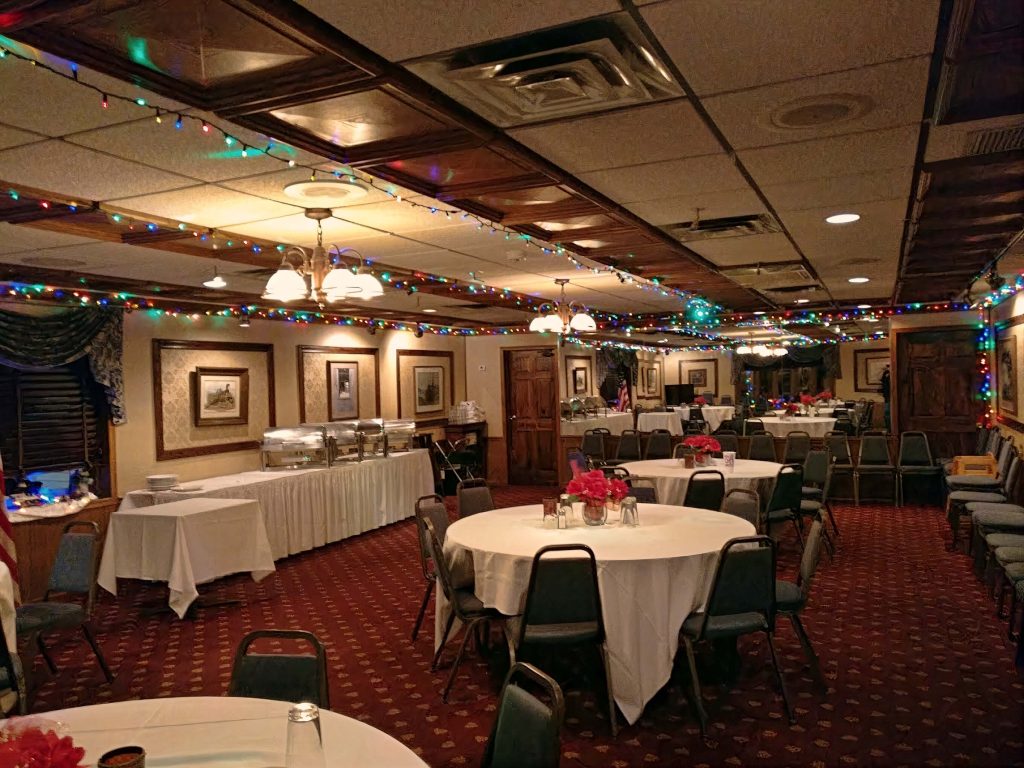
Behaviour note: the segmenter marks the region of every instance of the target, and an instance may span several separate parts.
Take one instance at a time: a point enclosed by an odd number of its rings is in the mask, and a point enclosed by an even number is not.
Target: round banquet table
[[[184,697],[125,701],[41,713],[39,717],[64,723],[75,744],[86,749],[85,763],[93,765],[104,752],[120,746],[137,745],[145,748],[147,765],[198,768],[256,768],[284,766],[289,703],[259,699],[226,697]],[[371,765],[386,768],[425,768],[426,764],[414,753],[394,738],[360,721],[321,708],[321,729],[327,768],[360,768]]]
[[[592,547],[598,562],[598,574],[614,698],[629,724],[638,720],[646,704],[670,678],[682,622],[692,612],[704,606],[721,546],[732,538],[754,535],[754,526],[741,518],[710,511],[675,506],[639,504],[639,527],[622,527],[610,516],[608,525],[593,527],[582,524],[562,530],[543,527],[541,504],[488,511],[456,521],[448,529],[444,550],[456,580],[465,583],[473,576],[475,594],[484,604],[512,617],[522,612],[534,553],[546,544],[579,543]],[[438,588],[434,642],[438,641],[449,611],[442,593]]]
[[[813,438],[824,438],[827,432],[833,429],[836,419],[831,417],[796,417],[789,419],[782,419],[775,417],[765,417],[761,419],[764,425],[764,429],[775,437],[785,437],[792,431],[805,431]]]
[[[735,406],[707,406],[701,406],[701,412],[711,432],[717,430],[725,420],[732,419],[735,415]],[[694,412],[691,407],[691,414]]]
[[[669,431],[673,435],[678,436],[683,434],[682,422],[679,414],[674,412],[641,412],[637,419],[637,429],[641,432],[650,432],[656,429],[664,429]]]
[[[757,491],[766,501],[773,481],[782,465],[774,462],[736,459],[734,468],[730,470],[720,463],[708,466],[685,468],[679,459],[660,459],[626,463],[621,466],[632,475],[649,478],[654,480],[658,501],[669,504],[682,504],[690,478],[694,472],[706,469],[721,471],[725,480],[726,492],[735,488],[743,488]]]

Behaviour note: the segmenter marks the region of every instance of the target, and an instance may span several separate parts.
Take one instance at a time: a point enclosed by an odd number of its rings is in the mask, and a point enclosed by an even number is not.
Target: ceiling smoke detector
[[[786,131],[818,129],[840,125],[861,118],[873,109],[874,103],[869,97],[857,94],[835,93],[831,94],[819,94],[796,100],[777,107],[759,122],[769,129]]]
[[[284,194],[309,208],[334,207],[343,205],[365,197],[368,193],[368,187],[362,182],[358,180],[338,179],[319,179],[289,184],[283,188]]]

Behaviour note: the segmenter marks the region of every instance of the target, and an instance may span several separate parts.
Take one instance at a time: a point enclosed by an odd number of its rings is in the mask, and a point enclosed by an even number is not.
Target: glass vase
[[[585,503],[583,510],[583,517],[586,524],[592,526],[599,526],[605,524],[607,517],[607,510],[604,503],[597,504]]]

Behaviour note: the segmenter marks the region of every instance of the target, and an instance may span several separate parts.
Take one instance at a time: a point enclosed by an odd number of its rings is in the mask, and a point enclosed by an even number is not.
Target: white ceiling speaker
[[[351,179],[332,179],[312,180],[292,183],[284,187],[284,194],[306,207],[332,207],[341,206],[366,197],[369,191],[368,186],[359,180]]]

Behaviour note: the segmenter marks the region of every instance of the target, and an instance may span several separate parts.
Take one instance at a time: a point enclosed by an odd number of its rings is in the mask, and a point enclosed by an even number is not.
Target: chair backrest
[[[843,407],[835,407],[832,412],[831,416],[837,419],[841,418],[848,419],[849,417],[849,412],[847,408]]]
[[[596,558],[590,546],[568,543],[541,547],[534,556],[520,626],[519,640],[517,647],[521,645],[529,627],[551,625],[594,624],[595,642],[604,642],[604,628],[597,574]],[[544,557],[548,554],[558,552],[578,552],[581,557]]]
[[[89,616],[95,596],[99,549],[99,527],[97,523],[89,521],[76,521],[65,524],[60,540],[57,553],[51,569],[45,599],[49,598],[50,593],[55,592],[87,595],[86,611]],[[85,532],[75,532],[75,528],[84,528]]]
[[[589,471],[590,461],[587,455],[582,451],[578,449],[569,449],[567,452],[567,458],[571,475],[574,477]]]
[[[605,459],[605,432],[589,429],[584,434],[581,441],[580,450],[587,456],[596,459],[601,460]]]
[[[811,525],[806,538],[800,564],[798,583],[805,599],[808,596],[820,557],[820,552],[823,535],[823,522],[819,519],[815,519]]]
[[[898,460],[898,466],[933,466],[933,460],[927,435],[923,432],[917,431],[908,431],[901,433]]]
[[[828,450],[810,450],[807,455],[803,463],[804,473],[804,484],[819,487],[823,487],[827,479],[830,461],[831,459]]]
[[[1021,459],[1015,452],[1008,470],[1002,481],[1003,494],[1009,499],[1012,495],[1016,484],[1018,474],[1021,470]]]
[[[716,511],[720,509],[725,493],[725,480],[722,472],[715,470],[698,470],[691,475],[688,482],[683,506],[712,510]]]
[[[764,422],[760,419],[746,419],[743,426],[744,434],[749,436],[756,432],[764,431]]]
[[[726,394],[721,396],[720,401],[720,405],[725,406],[730,406],[734,404],[733,397]]]
[[[985,451],[990,437],[991,429],[987,428],[979,427],[977,431],[974,452],[975,455],[982,455]]]
[[[511,668],[505,681],[499,700],[497,713],[481,764],[481,768],[521,768],[526,765],[541,768],[558,768],[561,758],[560,730],[564,719],[565,705],[561,689],[555,680],[534,666],[518,661]],[[547,704],[518,684],[520,679],[542,689],[548,700]]]
[[[456,616],[460,615],[459,604],[453,597],[454,593],[453,581],[450,570],[446,561],[443,556],[443,549],[436,532],[431,519],[423,518],[422,522],[426,528],[428,549],[436,577],[440,587]]]
[[[606,478],[617,478],[628,482],[628,480],[631,476],[629,471],[623,467],[619,466],[603,466],[600,469]]]
[[[849,445],[848,433],[840,430],[834,430],[827,433],[825,440],[826,446],[834,458],[836,464],[845,465],[851,464],[851,455]]]
[[[484,479],[476,478],[458,483],[456,490],[458,506],[458,514],[460,519],[475,514],[495,509],[489,487]]]
[[[657,459],[670,458],[672,450],[672,434],[667,430],[659,429],[651,432],[647,439],[644,456],[645,459]]]
[[[707,391],[700,394],[705,400],[707,405],[714,405],[714,393],[710,392],[711,391]]]
[[[1012,457],[1017,453],[1011,440],[1005,439],[1002,444],[997,461],[997,473],[996,477],[1001,480],[1005,479]]]
[[[698,639],[703,636],[704,627],[708,618],[757,612],[764,615],[769,629],[774,627],[775,601],[775,543],[769,536],[754,536],[732,539],[725,544],[720,552]]]
[[[775,446],[774,438],[771,434],[765,433],[758,433],[750,436],[748,452],[748,458],[752,460],[768,461],[772,462],[776,461]]]
[[[889,451],[889,445],[887,437],[880,433],[865,433],[860,440],[859,466],[880,466],[891,465],[891,459]]]
[[[234,660],[228,692],[228,696],[258,698],[290,702],[309,702],[326,709],[330,708],[326,654],[324,647],[315,635],[307,631],[269,629],[250,632],[240,642]],[[260,638],[269,638],[302,641],[312,646],[313,654],[248,654],[249,647]]]
[[[735,431],[724,431],[716,432],[714,436],[718,441],[721,446],[722,452],[729,451],[739,454],[739,447],[738,438]]]
[[[841,432],[848,436],[856,434],[856,426],[852,420],[848,418],[841,418],[837,418],[833,426],[833,431]]]
[[[759,534],[763,532],[764,525],[759,494],[755,491],[745,488],[733,488],[727,492],[723,499],[720,511],[724,513],[736,516],[744,519],[751,523]]]
[[[990,429],[981,450],[979,452],[979,456],[990,452],[994,457],[997,455],[1002,443],[1002,435],[997,429]]]
[[[638,430],[632,429],[625,429],[620,436],[615,456],[615,460],[641,460],[641,434]]]
[[[654,504],[658,503],[657,490],[653,478],[631,476],[628,481],[631,490],[630,495],[634,497],[638,503],[650,503]]]
[[[807,455],[811,448],[811,439],[810,434],[805,431],[795,430],[788,433],[786,438],[783,461],[785,463],[801,463],[806,459]]]
[[[767,506],[767,512],[779,510],[789,510],[798,511],[802,500],[803,470],[800,465],[787,464],[781,467],[778,471],[772,493]]]
[[[448,513],[443,498],[436,494],[419,497],[415,505],[415,516],[420,545],[421,563],[425,579],[435,578],[431,566],[431,557],[427,531],[424,521],[428,519],[432,522],[437,535],[443,540],[449,523]]]

